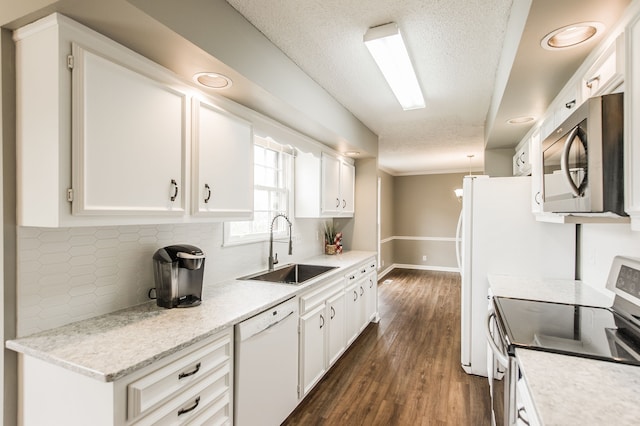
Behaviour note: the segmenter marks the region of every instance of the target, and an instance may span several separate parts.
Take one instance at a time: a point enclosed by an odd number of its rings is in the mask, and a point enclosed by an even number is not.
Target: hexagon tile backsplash
[[[17,335],[20,337],[146,302],[148,290],[154,286],[152,255],[159,248],[167,245],[185,243],[200,247],[206,254],[207,260],[204,278],[205,284],[217,283],[259,270],[266,265],[267,243],[222,248],[222,224],[209,224],[195,224],[62,228],[58,229],[18,227],[17,302]],[[316,222],[300,226],[311,227],[307,232],[299,227],[295,233],[294,254],[296,258],[310,257],[322,251],[318,244],[305,244],[302,235],[315,233]],[[290,260],[285,251],[280,255],[283,262]]]

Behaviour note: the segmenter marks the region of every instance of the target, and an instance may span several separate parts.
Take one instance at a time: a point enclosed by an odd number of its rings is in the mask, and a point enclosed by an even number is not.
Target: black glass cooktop
[[[499,323],[507,341],[509,355],[513,355],[516,347],[559,353],[628,364],[640,365],[640,332],[637,327],[629,322],[615,311],[603,308],[496,297],[494,303]]]

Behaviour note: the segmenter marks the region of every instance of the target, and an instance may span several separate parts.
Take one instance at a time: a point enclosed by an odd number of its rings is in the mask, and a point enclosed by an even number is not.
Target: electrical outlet
[[[422,261],[426,261],[427,260],[427,256],[425,255],[422,256]]]

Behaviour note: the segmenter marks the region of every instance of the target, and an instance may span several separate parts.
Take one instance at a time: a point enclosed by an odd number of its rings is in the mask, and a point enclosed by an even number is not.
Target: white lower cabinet
[[[364,298],[362,297],[364,290],[361,280],[358,281],[347,288],[345,293],[346,295],[346,329],[347,345],[352,344],[358,336],[361,330],[363,316],[363,304]]]
[[[232,425],[233,365],[233,332],[230,328],[218,334],[113,382],[105,382],[26,355],[20,355],[20,367],[22,374],[19,400],[22,425],[62,424],[67,425],[177,425]]]
[[[300,357],[299,361],[300,381],[300,399],[307,394],[356,339],[372,319],[377,319],[377,286],[375,268],[375,260],[371,259],[338,278],[329,279],[326,284],[318,286],[300,296]]]
[[[345,326],[345,293],[341,291],[327,300],[328,329],[327,332],[328,336],[327,341],[327,367],[333,365],[346,349]]]

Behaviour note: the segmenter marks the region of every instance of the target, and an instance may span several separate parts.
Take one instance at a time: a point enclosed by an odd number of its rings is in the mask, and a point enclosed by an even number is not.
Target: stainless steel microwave
[[[617,93],[590,98],[574,112],[543,141],[543,174],[542,207],[545,212],[576,214],[603,214],[615,216],[626,216],[624,209],[623,131],[623,93]]]

